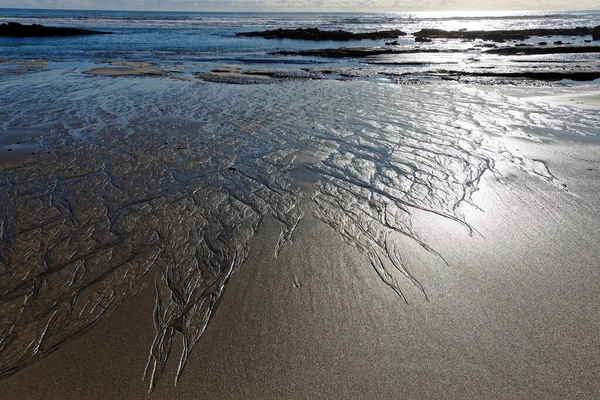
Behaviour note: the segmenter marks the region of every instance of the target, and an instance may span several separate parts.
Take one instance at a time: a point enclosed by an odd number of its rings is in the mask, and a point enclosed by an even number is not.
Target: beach
[[[216,156],[218,175],[239,174],[256,179],[268,170],[273,178],[261,196],[289,212],[284,216],[255,198],[256,209],[266,213],[260,222],[240,209],[238,217],[249,231],[231,231],[249,253],[231,277],[212,321],[193,349],[176,387],[173,382],[182,348],[180,335],[175,336],[165,370],[150,398],[301,398],[305,397],[432,398],[489,398],[592,397],[598,388],[596,378],[597,305],[591,300],[597,290],[598,146],[589,107],[571,108],[528,100],[533,89],[508,89],[446,84],[416,87],[350,82],[336,88],[339,98],[329,104],[339,111],[367,89],[374,100],[379,92],[391,105],[379,113],[413,113],[389,98],[392,93],[405,103],[435,101],[431,93],[466,96],[474,102],[461,112],[481,114],[462,120],[451,102],[453,121],[444,134],[455,135],[459,125],[478,120],[479,128],[464,126],[473,135],[483,127],[499,137],[480,135],[477,148],[465,141],[463,155],[476,175],[493,160],[493,170],[484,172],[470,200],[459,201],[459,208],[445,210],[446,204],[408,191],[404,198],[421,201],[435,212],[409,207],[408,222],[387,234],[383,246],[396,245],[407,277],[389,267],[378,269],[369,256],[384,228],[371,221],[372,247],[361,248],[363,231],[352,231],[353,221],[366,215],[336,213],[326,205],[316,208],[315,187],[324,199],[332,193],[322,182],[335,171],[319,164],[318,152],[298,142],[293,152],[277,146],[290,141],[276,135],[269,139],[274,164],[294,159],[284,178],[255,158]],[[146,239],[138,245],[135,233],[123,244],[112,245],[114,256],[120,254],[119,246],[132,246],[141,259],[99,287],[91,286],[90,296],[106,295],[124,282],[129,289],[109,295],[105,313],[89,314],[98,320],[92,330],[60,346],[57,351],[2,381],[3,398],[143,398],[148,388],[143,373],[155,332],[153,317],[161,264],[145,264],[155,256]],[[136,190],[155,190],[125,177],[139,167],[154,169],[153,159],[182,166],[180,159],[208,160],[199,144],[189,140],[189,132],[205,129],[170,120],[170,138],[145,136],[143,142],[111,142],[58,144],[54,153],[34,154],[38,170],[52,175],[67,159],[74,177],[97,169],[96,155],[110,161],[123,151],[132,159],[113,174],[114,187],[125,183]],[[237,95],[223,94],[223,84],[194,85],[162,78],[127,78],[118,84],[111,78],[94,78],[98,90],[82,100],[92,108],[120,91],[120,84],[130,85],[131,103],[122,98],[119,107],[147,107],[155,97],[178,97],[175,93],[195,93],[214,102],[218,91],[226,99],[262,94],[272,97],[287,90],[320,98],[329,91],[318,81],[306,92],[307,84],[242,86]],[[320,143],[320,152],[339,151],[338,133],[327,140],[296,113],[294,140],[301,143],[301,131]],[[512,120],[510,136],[487,109],[509,104],[513,113],[547,123],[546,129],[532,129],[532,120]],[[167,229],[196,224],[193,214],[177,205],[161,206],[158,199],[149,203],[156,215],[171,215],[178,222]],[[454,155],[443,156],[444,141],[425,141],[419,146],[441,165],[453,165]],[[93,220],[93,205],[78,199],[72,212],[80,223]],[[84,196],[99,183],[82,178],[61,196]],[[556,138],[557,117],[578,114],[579,124]],[[381,141],[366,135],[360,147],[343,147],[361,159]],[[430,185],[445,196],[464,196],[459,187],[433,180]],[[353,125],[339,126],[350,114],[331,114],[330,126],[348,132]],[[583,101],[594,96],[585,88],[560,89]],[[253,137],[248,124],[258,115],[249,112],[250,120],[237,122],[236,131]],[[287,223],[294,228],[289,243],[280,243]],[[113,123],[123,120],[104,109],[102,115]],[[284,128],[270,127],[280,135],[293,124],[284,120]],[[234,196],[252,196],[235,184]],[[423,126],[421,116],[403,128]],[[368,172],[354,160],[350,171]],[[87,268],[106,268],[91,258]],[[347,181],[347,190],[355,190],[360,181]],[[135,121],[121,130],[146,127]],[[239,147],[221,142],[224,153]],[[386,271],[395,274],[393,281],[381,278]],[[287,188],[290,197],[281,199],[281,187]],[[489,104],[473,101],[478,96],[491,100]],[[456,170],[454,179],[471,179]],[[74,319],[75,330],[86,320]],[[588,129],[588,136],[581,135],[582,125]]]
[[[158,26],[171,42],[186,47],[183,35],[199,16],[131,20],[91,13],[80,26],[116,33],[67,43],[54,59],[28,56],[29,38],[9,50],[0,67],[0,399],[224,398],[507,399],[595,398],[600,389],[600,309],[595,297],[599,290],[600,197],[600,117],[595,53],[498,56],[456,39],[437,39],[435,52],[388,52],[367,58],[276,54],[283,42],[264,44],[270,38],[236,38],[240,18],[255,29],[272,27],[259,16],[203,16],[211,46],[230,39],[236,55],[209,49],[200,55],[187,47],[176,54],[138,44]],[[565,29],[598,15],[581,13],[534,14],[535,23],[564,21]],[[288,27],[305,18],[328,28],[336,16],[282,14],[277,22]],[[332,42],[290,44],[290,52],[330,51]],[[454,21],[427,17],[413,26],[452,28]],[[522,16],[501,16],[487,21],[515,28]],[[98,50],[118,35],[131,38],[111,51]],[[365,14],[356,19],[370,29],[373,16]],[[397,27],[385,14],[380,30]],[[54,42],[36,43],[40,55]],[[37,17],[19,14],[18,21],[35,22]],[[587,47],[587,32],[576,40]],[[82,46],[89,46],[89,56],[81,57]],[[358,22],[343,18],[342,28]],[[544,47],[535,38],[529,48]],[[514,41],[499,46],[516,49]],[[67,18],[51,13],[43,18]]]
[[[470,237],[463,228],[440,218],[424,217],[417,222],[428,239],[447,259],[450,267],[408,245],[405,253],[415,264],[415,273],[428,292],[429,302],[413,291],[407,306],[368,269],[364,269],[367,259],[320,222],[309,219],[299,226],[296,241],[276,259],[270,253],[276,242],[276,224],[267,222],[263,234],[257,234],[255,252],[232,278],[219,308],[176,387],[166,378],[149,398],[340,398],[349,397],[378,398],[568,398],[593,398],[598,389],[597,368],[598,313],[593,294],[598,292],[596,244],[599,238],[595,224],[598,207],[583,210],[579,201],[595,200],[598,186],[589,185],[588,163],[558,156],[555,164],[566,173],[560,177],[577,188],[580,199],[527,178],[509,187],[491,178],[474,198],[484,211],[470,210],[467,218],[483,236]],[[5,398],[144,398],[139,366],[146,362],[147,349],[141,344],[152,340],[153,287],[126,303],[87,334],[25,370],[3,381],[0,387]],[[508,174],[506,179],[524,178]],[[177,364],[170,364],[171,376]]]

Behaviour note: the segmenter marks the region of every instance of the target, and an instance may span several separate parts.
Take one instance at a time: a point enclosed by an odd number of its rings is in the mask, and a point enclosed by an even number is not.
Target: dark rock
[[[592,36],[592,40],[597,41],[599,41],[600,39],[600,25],[592,29],[592,31],[590,32]]]
[[[418,36],[416,37],[415,38],[415,42],[427,43],[432,42],[432,39],[426,37]]]
[[[541,46],[545,46],[549,43],[545,42],[540,42],[539,45]]]
[[[525,40],[535,36],[539,37],[548,36],[584,36],[596,33],[598,35],[600,35],[600,25],[593,28],[585,27],[579,27],[571,29],[535,29],[513,30],[471,31],[460,30],[456,31],[449,31],[438,29],[424,29],[413,34],[415,37],[434,38],[459,39],[480,39],[498,42],[504,42],[510,40]]]
[[[387,42],[386,41],[385,45],[398,45],[398,41],[396,40],[397,41]]]
[[[360,40],[367,39],[391,39],[406,35],[406,33],[399,30],[381,31],[361,33],[354,33],[341,30],[333,31],[322,30],[315,28],[280,29],[251,32],[244,32],[238,33],[234,36],[241,37],[262,37],[266,39],[293,39],[304,40],[323,41],[327,40],[338,41]]]
[[[518,55],[516,54],[529,55],[554,54],[579,53],[600,53],[600,46],[573,46],[571,47],[528,47],[524,48],[510,47],[505,47],[486,51],[486,53],[502,55]]]
[[[562,45],[563,43],[563,42],[559,40],[560,41],[556,41],[552,44],[557,45]]]
[[[545,81],[551,81],[555,82],[565,79],[569,79],[575,81],[591,81],[596,79],[600,79],[600,71],[583,71],[561,72],[544,71],[542,72],[533,71],[511,72],[477,72],[455,71],[445,71],[448,75],[458,77],[466,76],[475,77],[500,77],[517,79],[522,78]]]
[[[431,53],[450,52],[457,52],[457,50],[424,49],[417,48],[404,50],[384,48],[339,48],[335,49],[317,49],[294,51],[281,51],[269,53],[275,55],[314,56],[332,58],[345,58],[349,57],[356,58],[361,58],[373,56],[393,54]]]
[[[19,23],[9,22],[0,25],[0,36],[9,37],[54,37],[75,36],[101,34],[110,34],[110,32],[95,31],[75,28],[53,27],[47,27],[39,24],[27,25],[23,25]]]

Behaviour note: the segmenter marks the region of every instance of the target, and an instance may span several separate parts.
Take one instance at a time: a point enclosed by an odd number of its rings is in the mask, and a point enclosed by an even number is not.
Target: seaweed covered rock
[[[501,55],[535,55],[558,54],[594,53],[600,53],[600,46],[574,46],[552,47],[513,47],[504,47],[485,51],[487,53]]]
[[[454,50],[426,49],[418,48],[405,49],[387,48],[351,48],[341,47],[343,48],[319,49],[314,49],[294,51],[288,51],[288,50],[272,52],[273,55],[300,56],[307,56],[331,58],[363,58],[384,55],[403,54],[426,53],[449,53],[458,52]]]
[[[47,27],[39,24],[25,25],[13,22],[0,24],[0,36],[9,37],[57,37],[102,34],[111,34],[109,32],[96,31],[76,28],[58,27]]]
[[[315,28],[282,29],[249,32],[241,32],[236,34],[237,37],[262,37],[266,39],[293,39],[319,41],[344,41],[370,39],[393,39],[407,34],[405,32],[398,30],[380,31],[360,33],[356,33],[340,30],[332,31]]]
[[[453,39],[463,39],[470,40],[479,39],[497,42],[504,42],[508,40],[525,40],[534,37],[561,36],[575,36],[600,35],[600,25],[593,28],[587,27],[580,27],[569,29],[558,28],[544,29],[503,30],[477,31],[468,31],[464,30],[450,31],[439,29],[423,29],[413,34],[416,38],[427,38],[432,39],[436,38]]]

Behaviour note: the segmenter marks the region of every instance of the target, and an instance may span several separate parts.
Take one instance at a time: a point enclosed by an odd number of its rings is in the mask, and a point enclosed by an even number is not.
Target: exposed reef
[[[353,48],[341,47],[339,48],[315,49],[299,50],[295,51],[287,50],[278,51],[269,53],[273,55],[301,56],[333,58],[362,58],[386,55],[396,55],[426,53],[457,53],[461,50],[451,49],[427,48],[416,47],[403,49],[394,48],[364,47]],[[600,53],[600,46],[560,46],[546,47],[547,43],[543,42],[539,46],[520,44],[509,47],[497,47],[487,50],[481,50],[482,53],[502,55],[536,55],[559,54],[594,53]],[[470,50],[478,50],[474,48]]]
[[[517,79],[521,78],[544,81],[555,82],[567,79],[574,81],[590,81],[600,79],[600,71],[569,71],[565,72],[551,71],[528,71],[506,72],[498,72],[488,71],[484,72],[464,71],[440,71],[433,74],[436,75],[442,74],[446,77],[478,77],[501,78],[508,78]]]
[[[399,30],[379,31],[374,32],[356,33],[341,30],[331,31],[314,28],[282,29],[249,32],[241,32],[236,34],[237,37],[262,37],[266,39],[290,39],[320,41],[344,41],[370,39],[374,40],[381,39],[393,39],[400,36],[404,36],[408,33]]]
[[[115,61],[109,63],[112,67],[96,68],[84,72],[89,75],[118,76],[166,76],[170,73],[178,73],[182,72],[180,69],[160,67],[149,63],[121,62]]]
[[[358,58],[382,55],[405,54],[422,53],[457,52],[453,50],[429,49],[417,48],[403,50],[387,48],[349,48],[341,47],[343,48],[315,49],[295,51],[278,51],[269,54],[278,55],[316,56],[320,57],[339,58],[353,57]]]
[[[489,50],[486,51],[486,53],[502,55],[535,55],[556,54],[579,53],[600,53],[600,46],[576,46],[554,47],[544,47],[522,46],[516,47],[506,47]]]
[[[296,71],[285,69],[257,68],[244,68],[236,66],[230,66],[224,65],[213,69],[209,72],[195,72],[193,76],[209,82],[232,84],[264,84],[288,80],[309,79],[320,79],[322,75],[304,70]]]
[[[532,29],[514,30],[468,31],[464,30],[450,31],[439,29],[423,29],[413,34],[416,38],[427,38],[432,39],[436,38],[451,39],[463,39],[470,40],[479,39],[499,42],[503,42],[509,40],[525,40],[534,37],[559,36],[583,36],[592,35],[595,40],[599,40],[600,30],[600,25],[595,27],[579,27],[571,29]]]
[[[75,28],[59,27],[47,27],[39,24],[25,25],[13,22],[0,24],[0,36],[9,37],[61,37],[86,35],[107,34],[111,34],[111,32],[98,31]]]

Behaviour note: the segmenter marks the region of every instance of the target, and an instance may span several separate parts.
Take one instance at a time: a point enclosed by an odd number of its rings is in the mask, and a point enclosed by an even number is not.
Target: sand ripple
[[[595,126],[597,117],[573,110],[534,105],[489,89],[447,85],[401,86],[359,82],[286,83],[279,85],[239,87],[160,80],[83,78],[52,80],[40,73],[38,81],[30,80],[27,92],[17,80],[2,83],[1,115],[9,117],[1,128],[6,134],[24,127],[36,127],[37,154],[2,162],[0,177],[0,305],[0,378],[9,376],[86,331],[151,279],[156,289],[155,339],[150,347],[146,378],[151,391],[165,370],[174,339],[183,341],[177,378],[223,294],[227,281],[252,249],[249,242],[265,218],[274,218],[281,226],[280,239],[274,254],[293,239],[293,233],[305,213],[313,213],[366,255],[365,266],[373,269],[400,298],[406,300],[398,281],[404,279],[428,296],[392,234],[400,233],[436,255],[411,221],[415,209],[442,215],[474,231],[459,211],[461,203],[469,202],[484,172],[495,173],[498,162],[510,165],[559,185],[542,161],[529,160],[503,148],[497,139],[508,134],[527,138],[529,128],[559,129],[561,122],[576,118],[579,126]],[[4,101],[16,93],[22,101]]]

